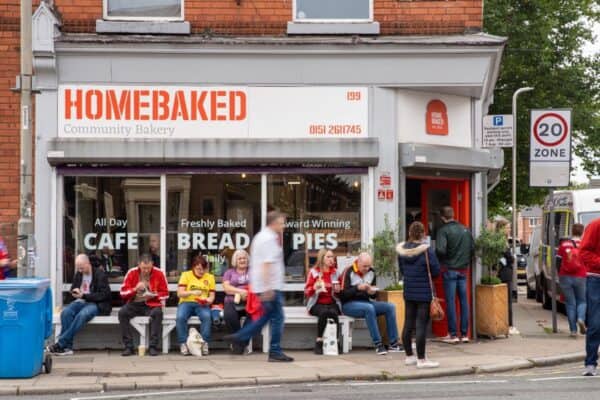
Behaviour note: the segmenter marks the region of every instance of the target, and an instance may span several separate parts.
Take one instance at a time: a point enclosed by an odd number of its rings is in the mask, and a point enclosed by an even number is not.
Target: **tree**
[[[494,103],[489,109],[489,114],[511,114],[512,94],[517,88],[533,85],[534,91],[519,96],[517,146],[517,178],[518,202],[522,205],[540,204],[547,190],[529,188],[529,139],[530,121],[529,110],[533,108],[572,108],[573,145],[574,153],[582,158],[584,169],[591,175],[600,174],[600,54],[586,56],[581,52],[585,42],[593,40],[592,24],[600,21],[600,0],[487,0],[484,9],[484,29],[487,33],[508,37],[494,96]],[[506,212],[511,200],[511,148],[506,148],[505,153],[505,166],[498,186],[489,197],[490,214]]]

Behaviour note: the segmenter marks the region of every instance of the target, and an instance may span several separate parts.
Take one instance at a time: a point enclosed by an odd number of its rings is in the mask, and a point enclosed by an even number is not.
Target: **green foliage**
[[[496,232],[493,230],[488,229],[484,226],[480,234],[475,241],[475,251],[477,256],[481,259],[482,265],[486,271],[481,280],[482,285],[486,281],[497,279],[493,274],[494,267],[497,265],[505,250],[507,245],[507,240],[505,234],[502,232]]]
[[[523,86],[533,86],[535,91],[522,94],[518,99],[517,178],[518,202],[522,205],[540,204],[547,191],[528,187],[530,110],[536,108],[572,108],[573,144],[574,151],[583,161],[584,168],[592,175],[600,174],[600,54],[584,55],[582,51],[583,42],[592,40],[592,24],[600,21],[600,7],[597,0],[487,0],[484,9],[484,30],[488,33],[509,38],[504,51],[499,77],[494,94],[494,103],[489,109],[489,114],[511,114],[513,92]],[[505,164],[500,183],[489,197],[490,215],[503,214],[511,200],[511,170],[512,156],[510,148],[505,148]]]
[[[384,288],[385,291],[402,291],[403,289],[403,284],[399,282],[397,282],[389,285]]]
[[[481,279],[481,284],[484,285],[497,285],[502,283],[500,279],[498,277],[492,276],[483,276]]]
[[[397,263],[397,257],[395,249],[397,242],[397,228],[392,227],[389,222],[387,213],[384,218],[384,229],[380,231],[373,237],[371,246],[370,247],[373,260],[374,268],[378,275],[388,278],[392,281],[392,285],[399,281],[399,269]]]

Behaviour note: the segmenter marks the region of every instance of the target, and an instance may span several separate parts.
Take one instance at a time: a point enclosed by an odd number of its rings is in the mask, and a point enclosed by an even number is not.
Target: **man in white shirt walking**
[[[284,264],[282,244],[282,236],[285,226],[285,215],[278,211],[272,211],[267,214],[267,226],[254,237],[251,247],[250,274],[251,290],[259,295],[263,313],[260,318],[246,325],[236,333],[225,337],[226,340],[233,342],[235,351],[241,353],[246,343],[259,332],[266,323],[271,322],[271,339],[268,362],[290,362],[294,359],[286,355],[282,351],[280,343],[284,325],[283,298],[282,292],[284,281]]]

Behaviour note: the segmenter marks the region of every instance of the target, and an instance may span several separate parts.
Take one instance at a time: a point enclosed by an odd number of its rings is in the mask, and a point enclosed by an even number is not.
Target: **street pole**
[[[549,247],[551,263],[550,262],[551,272],[551,292],[552,300],[551,298],[552,312],[552,327],[553,333],[557,333],[557,309],[556,294],[557,290],[556,285],[556,249],[555,251],[556,243],[556,233],[554,203],[553,199],[554,193],[554,189],[550,187],[549,193],[550,217]]]
[[[20,7],[21,20],[20,27],[20,53],[21,71],[19,78],[20,100],[20,182],[20,217],[18,223],[18,268],[17,272],[19,277],[26,277],[33,276],[33,255],[35,251],[33,241],[34,228],[32,219],[33,207],[32,178],[33,171],[32,156],[31,112],[32,108],[32,77],[33,73],[32,50],[32,0],[21,0]]]
[[[512,102],[513,132],[512,161],[512,227],[513,267],[513,278],[512,280],[509,301],[512,302],[512,293],[517,281],[517,260],[516,256],[517,220],[517,142],[517,98],[519,94],[533,90],[533,87],[523,87],[515,91],[513,95]]]

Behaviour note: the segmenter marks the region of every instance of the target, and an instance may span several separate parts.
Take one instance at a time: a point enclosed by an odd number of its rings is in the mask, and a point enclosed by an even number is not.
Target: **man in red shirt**
[[[597,376],[598,350],[600,346],[600,218],[596,218],[586,227],[581,244],[580,255],[582,261],[586,269],[587,273],[586,295],[587,299],[587,321],[586,344],[586,355],[584,376]]]

